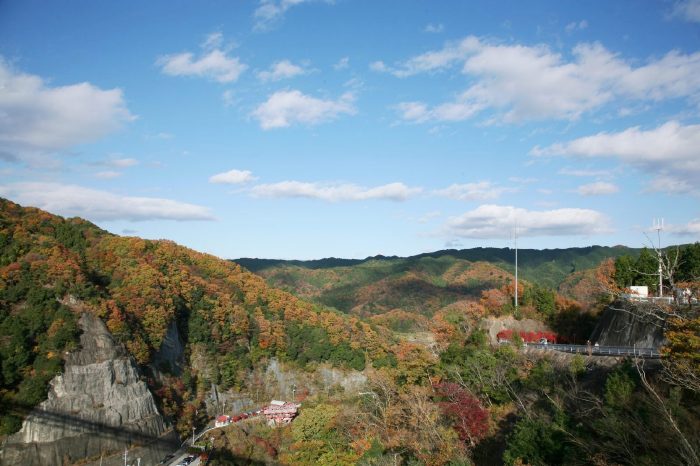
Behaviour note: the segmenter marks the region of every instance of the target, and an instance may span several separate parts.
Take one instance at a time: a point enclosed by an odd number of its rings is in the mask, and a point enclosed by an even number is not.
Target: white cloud
[[[99,178],[100,179],[113,179],[122,176],[122,173],[117,171],[103,171],[95,173],[95,177]]]
[[[565,167],[558,171],[559,174],[563,175],[579,177],[607,177],[612,175],[610,170],[576,169]]]
[[[457,102],[446,103],[430,108],[426,104],[419,102],[404,102],[400,103],[395,107],[399,110],[401,119],[409,122],[420,123],[428,121],[461,121],[470,118],[484,108],[481,104],[458,100]]]
[[[460,65],[461,72],[474,83],[454,100],[434,107],[440,108],[450,104],[475,111],[462,113],[463,119],[487,107],[501,113],[497,117],[507,122],[546,118],[576,120],[584,113],[598,110],[614,100],[627,101],[658,102],[669,99],[684,98],[694,102],[700,101],[700,51],[687,55],[674,50],[659,58],[654,58],[637,65],[625,60],[597,43],[582,43],[573,48],[571,60],[543,45],[528,46],[516,44],[504,45],[470,36],[456,42],[448,42],[443,48],[418,55],[394,66],[389,66],[379,60],[370,66],[375,71],[390,73],[401,78],[423,73],[435,73]],[[439,119],[439,115],[422,120]]]
[[[700,219],[694,219],[684,225],[668,225],[665,229],[675,235],[680,236],[691,236],[700,237]]]
[[[345,93],[337,100],[325,100],[306,95],[297,90],[285,90],[276,92],[269,96],[268,100],[258,106],[252,114],[260,123],[261,128],[268,129],[286,127],[296,123],[312,125],[332,120],[343,114],[355,114],[356,110],[353,104],[354,98],[353,93]]]
[[[255,21],[254,30],[261,32],[269,30],[281,22],[286,12],[293,7],[305,3],[309,3],[316,0],[260,0],[259,5],[256,9],[253,14]],[[333,3],[333,0],[326,0],[325,3]]]
[[[338,62],[333,65],[334,70],[340,70],[347,69],[349,66],[349,57],[345,57],[341,58]]]
[[[118,129],[125,123],[136,119],[128,110],[120,89],[103,90],[87,82],[62,86],[50,86],[40,77],[15,70],[0,57],[0,146],[1,158],[9,160],[24,160],[97,140]]]
[[[545,211],[533,211],[511,206],[483,205],[459,216],[448,219],[446,226],[446,232],[451,236],[466,238],[507,238],[513,233],[516,223],[518,228],[518,234],[522,236],[584,236],[609,232],[608,219],[602,214],[594,210],[573,208],[567,208]]]
[[[497,186],[488,181],[480,181],[480,182],[461,184],[455,184],[443,189],[434,191],[434,194],[456,200],[489,200],[496,199],[506,192],[512,192],[514,189]]]
[[[250,182],[258,179],[257,177],[253,176],[251,171],[245,170],[238,170],[234,169],[229,171],[216,174],[210,177],[209,180],[210,183],[221,184],[241,184]]]
[[[693,22],[700,22],[700,0],[681,0],[676,3],[672,12],[672,16],[678,16],[688,21]]]
[[[442,23],[432,24],[434,23],[430,23],[425,26],[424,31],[424,32],[431,33],[440,33],[444,31],[444,26]]]
[[[528,184],[535,183],[539,181],[539,179],[531,177],[520,177],[514,176],[508,178],[511,182],[523,184]]]
[[[377,72],[387,72],[389,69],[386,64],[382,61],[375,61],[369,64],[370,71],[371,70]]]
[[[585,196],[604,195],[613,194],[619,191],[619,187],[612,183],[600,181],[591,183],[579,186],[576,191],[581,195]]]
[[[64,216],[78,216],[94,221],[127,220],[131,221],[164,220],[188,221],[193,220],[215,220],[207,207],[160,198],[123,196],[104,191],[73,185],[38,182],[28,182],[0,185],[0,194],[21,204],[34,206]]]
[[[684,174],[661,174],[654,177],[647,185],[647,191],[658,192],[662,192],[670,194],[689,194],[700,195],[700,189],[698,186],[697,181],[684,178]]]
[[[241,74],[248,68],[238,57],[229,56],[227,51],[222,49],[223,35],[219,32],[210,34],[201,45],[203,52],[197,58],[192,52],[186,52],[161,56],[155,61],[164,74],[175,76],[193,76],[207,78],[222,83],[228,83],[236,81]]]
[[[221,48],[223,45],[223,34],[220,32],[214,32],[207,35],[204,41],[200,46],[203,50],[211,50]]]
[[[401,78],[412,76],[421,73],[439,71],[454,65],[455,63],[462,62],[470,55],[479,51],[483,46],[480,40],[472,35],[458,42],[448,42],[442,49],[434,51],[427,52],[412,58],[400,64],[396,67],[391,67],[387,65],[382,61],[375,61],[369,67],[374,71],[383,72],[387,72]]]
[[[126,168],[134,166],[138,164],[138,160],[131,158],[113,158],[103,162],[105,165],[117,168]]]
[[[397,182],[370,188],[360,186],[353,184],[327,184],[292,181],[285,181],[277,183],[256,185],[249,191],[253,197],[266,198],[305,198],[322,200],[331,202],[348,201],[357,201],[377,199],[396,201],[404,201],[412,196],[421,192],[422,188],[411,188],[402,183]]]
[[[262,71],[257,73],[258,78],[263,82],[272,81],[277,81],[308,73],[308,70],[300,66],[294,64],[288,60],[282,60],[272,64],[269,71]]]
[[[588,27],[588,23],[586,20],[582,20],[578,22],[572,22],[566,25],[565,30],[569,34],[574,32],[578,30],[583,30],[587,28]]]
[[[234,105],[236,101],[235,95],[234,91],[229,89],[230,90],[225,90],[222,94],[222,99],[225,107],[229,107]]]
[[[700,145],[700,125],[682,125],[676,121],[670,121],[656,128],[645,130],[634,127],[615,133],[604,132],[563,143],[556,143],[543,148],[537,146],[529,152],[535,156],[558,155],[589,158],[608,157],[616,158],[627,164],[641,168],[657,177],[651,184],[650,189],[671,192],[690,192],[700,176],[700,166],[698,152]]]

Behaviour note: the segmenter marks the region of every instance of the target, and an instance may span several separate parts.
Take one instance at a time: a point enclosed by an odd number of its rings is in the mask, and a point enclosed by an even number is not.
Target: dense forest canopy
[[[303,392],[304,407],[290,428],[274,430],[258,424],[213,436],[211,464],[230,464],[233,455],[255,461],[297,465],[402,464],[411,465],[526,464],[537,465],[618,464],[645,465],[698,463],[700,421],[700,329],[697,306],[690,302],[661,309],[668,317],[663,361],[640,367],[639,361],[600,363],[580,355],[552,358],[550,353],[521,351],[519,336],[508,344],[492,345],[482,325],[484,318],[533,319],[576,342],[586,338],[595,322],[595,312],[611,302],[615,293],[651,274],[654,256],[645,250],[634,256],[607,260],[570,286],[597,286],[587,306],[537,281],[522,281],[516,308],[512,277],[500,268],[480,262],[459,262],[445,255],[420,257],[413,265],[376,260],[352,266],[345,277],[358,282],[383,276],[387,264],[397,273],[396,288],[365,313],[344,313],[274,288],[239,265],[170,243],[115,236],[81,219],[65,219],[0,199],[0,433],[4,436],[20,428],[21,417],[5,407],[12,405],[32,407],[46,397],[47,382],[62,369],[63,355],[78,347],[78,317],[83,311],[96,314],[142,368],[163,412],[183,435],[209,422],[200,407],[211,384],[243,394],[250,389],[248,376],[275,359],[311,377],[309,370],[322,362],[345,371],[361,371],[367,382],[361,392],[349,393],[335,385],[313,395]],[[698,282],[699,244],[678,248],[675,280],[686,287]],[[186,359],[180,368],[165,364],[157,355],[173,325],[184,344]],[[324,275],[309,275],[322,288],[337,270],[319,268]],[[194,355],[206,359],[213,370],[203,371],[189,363]],[[470,299],[452,299],[467,289]]]
[[[304,302],[288,293],[271,288],[259,277],[232,263],[179,246],[169,241],[153,241],[112,235],[83,220],[61,218],[33,208],[25,208],[6,200],[0,200],[0,338],[3,344],[0,348],[0,394],[4,402],[33,406],[46,397],[47,382],[61,370],[63,352],[76,348],[79,332],[76,323],[80,312],[91,312],[102,318],[115,338],[124,345],[141,366],[148,366],[159,349],[171,322],[175,322],[189,352],[195,349],[211,356],[218,368],[210,382],[219,383],[225,388],[241,384],[246,372],[262,359],[274,356],[303,366],[309,363],[327,361],[335,365],[363,369],[368,362],[387,360],[391,338],[383,328]],[[187,373],[185,378],[191,386],[182,387],[181,393],[162,392],[177,399],[180,414],[189,402],[196,403],[192,374]],[[2,414],[2,433],[19,429],[19,417]]]

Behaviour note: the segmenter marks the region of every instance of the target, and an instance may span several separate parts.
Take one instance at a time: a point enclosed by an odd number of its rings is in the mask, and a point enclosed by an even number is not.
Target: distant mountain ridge
[[[571,273],[596,267],[602,260],[627,255],[635,257],[640,253],[641,248],[631,248],[624,246],[596,246],[538,250],[534,249],[518,249],[519,273],[524,280],[536,281],[540,284],[555,288]],[[489,262],[510,273],[514,273],[514,248],[505,248],[478,247],[469,249],[448,249],[406,257],[377,255],[361,259],[346,259],[333,257],[314,260],[291,260],[247,258],[233,259],[233,261],[253,272],[266,276],[271,270],[286,266],[293,266],[313,270],[356,266],[372,261],[411,263],[427,257],[436,259],[447,256],[472,262]]]

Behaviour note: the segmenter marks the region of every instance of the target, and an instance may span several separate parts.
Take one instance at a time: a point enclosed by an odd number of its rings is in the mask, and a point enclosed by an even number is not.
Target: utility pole
[[[653,227],[657,232],[658,250],[657,248],[658,263],[659,285],[658,296],[663,298],[663,278],[662,259],[662,255],[660,233],[663,229],[664,225],[664,219],[663,218],[659,219],[653,219]]]
[[[517,227],[517,221],[515,227],[514,237],[515,257],[515,292],[514,294],[515,300],[514,304],[516,315],[518,310],[518,258],[517,235],[518,234]]]

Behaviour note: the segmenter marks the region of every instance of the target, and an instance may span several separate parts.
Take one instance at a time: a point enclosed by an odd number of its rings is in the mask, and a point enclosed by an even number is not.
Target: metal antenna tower
[[[660,219],[653,219],[653,227],[657,232],[658,250],[657,248],[658,262],[659,284],[659,289],[658,296],[663,298],[663,285],[662,281],[663,275],[662,262],[661,239],[660,234],[664,227],[664,219],[662,218]]]
[[[518,310],[518,257],[517,236],[518,232],[517,227],[517,221],[515,225],[514,236],[515,262],[515,291],[514,296],[515,300],[514,305],[516,314]]]

